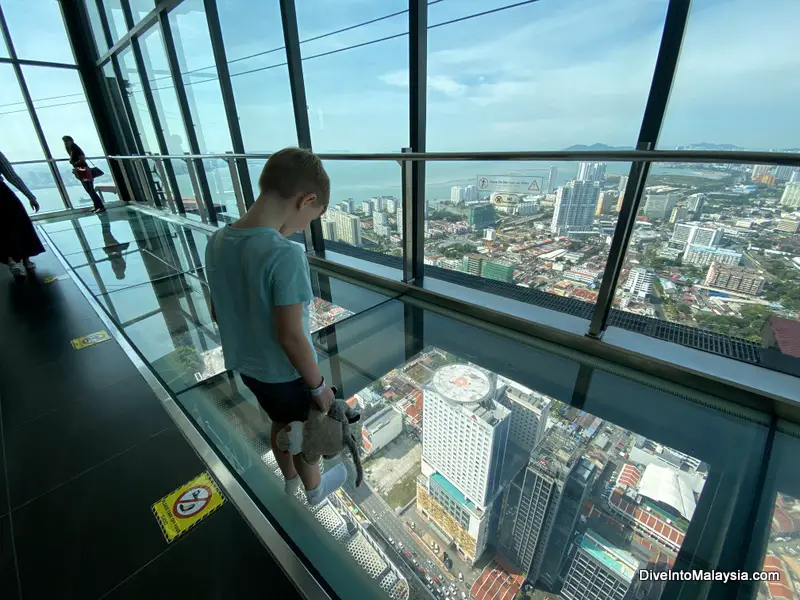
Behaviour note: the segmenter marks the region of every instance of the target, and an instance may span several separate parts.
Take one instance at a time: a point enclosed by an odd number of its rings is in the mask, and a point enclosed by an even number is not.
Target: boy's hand
[[[326,386],[320,395],[314,396],[314,400],[316,404],[320,411],[326,414],[330,408],[334,400],[334,394],[330,387]]]

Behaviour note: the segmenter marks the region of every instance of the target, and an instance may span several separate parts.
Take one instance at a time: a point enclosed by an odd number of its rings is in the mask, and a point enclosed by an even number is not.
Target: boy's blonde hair
[[[273,193],[285,199],[290,199],[300,194],[316,194],[317,198],[316,202],[327,208],[330,195],[330,180],[319,157],[309,150],[293,147],[281,149],[271,156],[264,167],[259,178],[259,189],[262,194]]]

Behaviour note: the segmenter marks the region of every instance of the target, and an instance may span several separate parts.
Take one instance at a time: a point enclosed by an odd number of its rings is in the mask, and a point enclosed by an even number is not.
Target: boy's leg
[[[277,435],[280,430],[286,427],[287,425],[273,421],[271,426],[270,445],[277,463],[284,477],[285,485],[285,491],[291,495],[297,489],[298,479],[298,474],[295,468],[294,463],[290,454],[277,448]]]
[[[309,504],[314,505],[320,504],[328,495],[336,491],[343,485],[347,478],[347,471],[345,465],[340,462],[320,476],[320,470],[319,463],[311,465],[305,462],[301,455],[297,455],[293,457],[294,459],[294,466],[304,484],[306,491],[306,497]]]

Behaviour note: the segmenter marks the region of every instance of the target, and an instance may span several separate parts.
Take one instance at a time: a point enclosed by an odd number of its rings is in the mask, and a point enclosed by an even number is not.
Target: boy
[[[218,322],[227,369],[236,370],[272,421],[271,447],[285,480],[286,493],[293,494],[302,480],[309,504],[316,505],[343,484],[348,473],[341,463],[321,476],[319,465],[309,465],[298,455],[294,457],[279,450],[276,445],[276,434],[290,422],[307,421],[312,401],[318,410],[326,412],[335,398],[318,368],[309,330],[308,304],[313,300],[308,263],[302,247],[287,240],[286,236],[303,229],[327,210],[330,192],[330,182],[319,158],[310,151],[296,148],[286,148],[270,156],[259,178],[259,196],[244,217],[212,234],[206,249],[206,267],[211,293],[213,317]]]

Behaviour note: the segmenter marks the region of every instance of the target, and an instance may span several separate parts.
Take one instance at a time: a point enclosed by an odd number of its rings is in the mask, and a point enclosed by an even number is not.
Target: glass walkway
[[[218,332],[211,318],[203,265],[208,229],[132,207],[120,207],[101,215],[38,222],[43,239],[53,248],[224,461],[230,471],[330,593],[341,598],[447,599],[582,598],[601,580],[607,598],[790,597],[800,589],[800,543],[795,535],[800,507],[797,470],[792,463],[800,448],[796,428],[763,414],[543,342],[508,333],[405,297],[313,269],[312,331],[323,373],[363,415],[360,434],[366,478],[358,489],[351,481],[316,510],[286,497],[269,445],[269,421],[238,377],[225,370]],[[772,582],[648,580],[641,569],[665,572],[702,570],[779,572]]]

